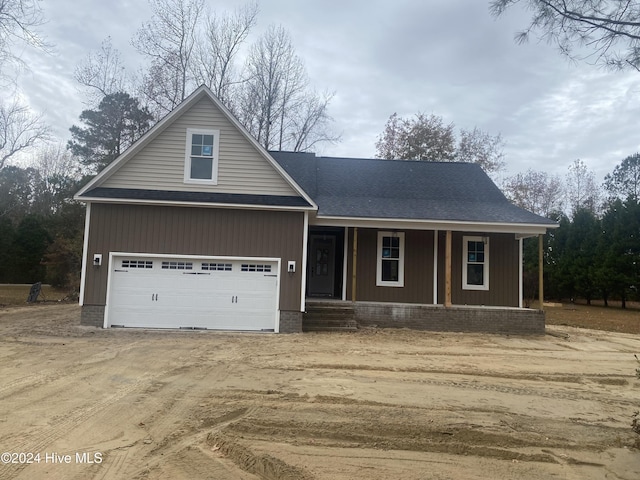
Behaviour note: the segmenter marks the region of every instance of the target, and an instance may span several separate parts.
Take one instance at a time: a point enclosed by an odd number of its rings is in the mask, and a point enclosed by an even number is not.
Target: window
[[[376,286],[404,287],[404,232],[378,232],[377,253],[377,271]]]
[[[121,264],[122,268],[139,268],[149,269],[153,268],[153,261],[137,260],[122,260]]]
[[[161,267],[162,269],[179,270],[193,270],[193,262],[169,261],[163,261]]]
[[[209,271],[232,271],[232,264],[228,263],[202,263],[201,268],[202,270]]]
[[[217,185],[218,169],[219,130],[187,129],[186,149],[184,179],[185,183],[199,183]]]
[[[488,237],[477,237],[465,236],[463,239],[463,259],[462,288],[469,290],[489,290],[489,241]]]
[[[244,272],[264,272],[268,273],[271,272],[271,265],[257,264],[242,264],[241,267],[241,271]]]

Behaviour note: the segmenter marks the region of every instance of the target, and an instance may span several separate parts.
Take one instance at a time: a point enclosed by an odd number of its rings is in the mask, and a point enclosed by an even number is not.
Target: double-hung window
[[[463,259],[462,288],[468,290],[489,290],[489,240],[487,237],[463,236]]]
[[[184,178],[185,183],[196,183],[217,185],[218,169],[219,130],[187,129],[186,148]]]
[[[377,252],[377,271],[376,286],[404,287],[404,246],[405,241],[404,232],[388,232],[378,231]]]

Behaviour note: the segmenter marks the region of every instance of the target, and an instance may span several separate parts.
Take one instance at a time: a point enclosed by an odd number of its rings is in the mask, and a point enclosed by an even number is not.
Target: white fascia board
[[[557,224],[542,225],[536,224],[530,224],[487,222],[471,222],[410,219],[371,218],[324,216],[316,216],[310,219],[310,225],[319,226],[341,226],[384,229],[389,228],[393,229],[436,230],[448,230],[468,232],[503,233],[513,233],[534,235],[546,233],[547,229],[558,228]]]
[[[150,205],[192,207],[219,208],[242,209],[272,210],[285,211],[315,211],[314,207],[277,206],[267,205],[243,204],[217,203],[198,202],[176,201],[151,200],[133,199],[90,197],[77,198],[78,201],[84,202],[124,204]]]
[[[78,198],[91,189],[96,187],[113,174],[123,164],[153,140],[163,130],[201,98],[206,95],[222,112],[227,118],[294,190],[317,210],[317,205],[301,187],[286,172],[253,137],[239,122],[235,117],[215,96],[208,87],[202,85],[173,110],[163,118],[123,153],[96,176],[75,195],[73,199],[82,200]]]

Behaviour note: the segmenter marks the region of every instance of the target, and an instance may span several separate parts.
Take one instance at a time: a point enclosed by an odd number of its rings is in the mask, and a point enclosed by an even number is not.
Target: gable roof
[[[128,199],[135,203],[150,201],[154,202],[183,204],[193,203],[199,205],[215,205],[249,201],[246,205],[269,207],[286,208],[292,205],[294,209],[316,210],[314,202],[286,171],[281,167],[238,121],[231,113],[213,94],[209,88],[203,85],[196,90],[95,177],[74,196],[79,201],[115,201],[122,202]],[[275,173],[275,178],[281,178],[293,196],[291,201],[282,201],[278,193],[253,195],[241,195],[230,192],[216,192],[203,186],[201,190],[190,185],[188,190],[192,190],[191,195],[180,188],[155,188],[152,184],[146,185],[141,184],[139,188],[131,188],[138,185],[116,185],[122,188],[108,188],[113,187],[108,180],[117,173],[125,165],[134,158],[172,126],[203,99],[209,99],[235,131],[255,150],[257,157],[262,159]],[[178,148],[184,151],[184,144],[180,144]]]
[[[336,217],[435,221],[533,225],[548,227],[556,227],[556,222],[532,213],[512,204],[478,165],[468,163],[317,157],[311,153],[269,152],[313,199],[318,206],[317,217]]]

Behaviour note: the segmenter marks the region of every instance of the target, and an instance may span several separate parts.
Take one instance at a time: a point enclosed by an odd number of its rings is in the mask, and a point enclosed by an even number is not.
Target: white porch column
[[[352,302],[356,302],[356,288],[357,284],[356,280],[357,268],[357,254],[358,232],[358,227],[354,227],[353,250],[353,255],[352,278]]]
[[[438,230],[434,230],[434,238],[433,261],[433,303],[434,305],[438,303]]]
[[[543,306],[544,298],[544,292],[543,269],[543,250],[544,234],[539,234],[538,238],[539,262],[539,309],[544,311],[544,304]]]
[[[519,237],[518,240],[518,246],[519,252],[518,256],[519,262],[519,308],[523,308],[523,238]]]
[[[447,229],[446,234],[445,263],[445,292],[444,307],[452,307],[451,293],[452,295],[452,231]]]

